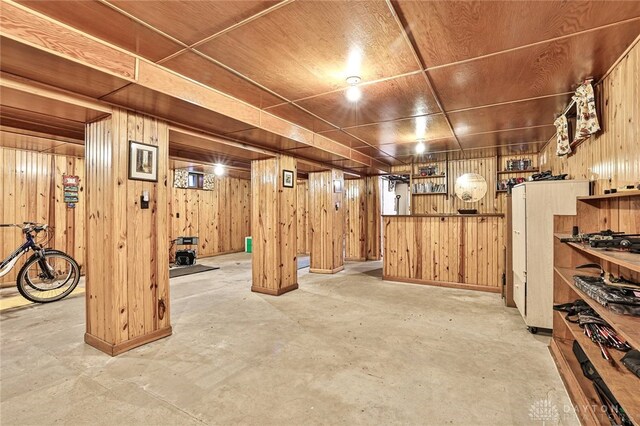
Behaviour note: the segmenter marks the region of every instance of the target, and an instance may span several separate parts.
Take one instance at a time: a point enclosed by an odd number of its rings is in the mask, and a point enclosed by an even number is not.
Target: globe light
[[[346,91],[346,98],[351,102],[356,102],[361,99],[362,93],[359,87],[355,86],[350,86]]]

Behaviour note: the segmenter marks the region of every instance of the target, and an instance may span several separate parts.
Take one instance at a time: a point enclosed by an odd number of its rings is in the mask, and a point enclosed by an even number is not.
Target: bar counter
[[[383,215],[384,236],[383,279],[385,280],[480,290],[499,293],[501,289],[505,265],[505,223],[504,214],[494,213],[468,215],[454,214],[391,215]]]

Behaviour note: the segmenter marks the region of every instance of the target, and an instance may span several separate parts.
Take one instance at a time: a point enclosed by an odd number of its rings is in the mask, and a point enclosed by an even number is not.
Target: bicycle
[[[17,277],[16,284],[20,294],[28,300],[37,303],[47,303],[61,300],[74,290],[80,279],[80,266],[71,256],[61,251],[43,247],[50,239],[49,233],[51,228],[47,225],[24,221],[23,225],[13,224],[0,224],[0,227],[17,227],[21,229],[25,237],[25,243],[18,247],[5,259],[0,264],[0,277],[9,273],[20,258],[30,250],[34,253],[21,268]],[[45,232],[44,243],[38,241],[38,236],[41,232]]]

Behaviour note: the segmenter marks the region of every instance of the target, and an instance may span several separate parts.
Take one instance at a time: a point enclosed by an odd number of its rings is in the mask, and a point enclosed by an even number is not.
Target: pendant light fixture
[[[419,139],[417,139],[417,143],[415,149],[415,150],[417,154],[422,154],[425,152],[426,148],[425,143],[425,139],[421,138]]]

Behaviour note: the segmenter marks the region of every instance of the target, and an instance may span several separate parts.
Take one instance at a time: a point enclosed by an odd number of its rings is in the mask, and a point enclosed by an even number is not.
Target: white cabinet
[[[589,195],[589,186],[587,181],[567,180],[569,181],[544,181],[523,183],[515,186],[512,193],[512,218],[513,230],[512,243],[513,265],[514,300],[529,329],[534,332],[539,328],[552,329],[553,322],[553,215],[576,215],[576,197]]]

